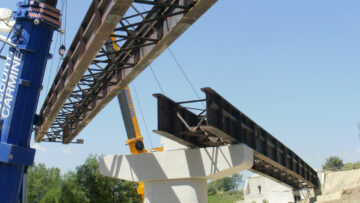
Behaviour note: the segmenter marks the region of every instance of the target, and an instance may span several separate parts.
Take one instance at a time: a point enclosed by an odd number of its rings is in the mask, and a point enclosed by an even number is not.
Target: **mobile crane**
[[[123,118],[128,139],[126,142],[130,149],[131,154],[135,155],[136,154],[140,154],[149,152],[145,148],[142,135],[141,135],[136,115],[134,107],[131,96],[130,90],[128,86],[126,86],[122,92],[118,95],[118,99]],[[137,190],[138,193],[141,197],[143,201],[144,199],[144,184],[142,183],[137,183],[139,184]],[[161,147],[157,148],[151,150],[159,151],[163,151]]]
[[[132,155],[145,153],[149,152],[146,150],[140,130],[136,115],[135,108],[133,103],[129,86],[126,86],[117,97],[120,107],[121,112],[125,127],[126,132],[128,139],[126,143],[129,147]],[[137,190],[138,193],[141,197],[144,202],[144,183],[139,183]],[[111,38],[112,43],[112,47],[107,47],[111,49],[120,50],[116,42],[115,38]],[[151,149],[151,151],[163,151],[162,146],[157,148]]]
[[[35,114],[47,61],[50,57],[49,51],[54,30],[59,29],[60,25],[60,11],[56,9],[57,0],[45,0],[41,1],[27,0],[18,3],[18,8],[14,16],[16,21],[11,42],[7,39],[2,39],[3,42],[12,45],[9,50],[0,84],[0,102],[1,118],[0,122],[1,132],[0,155],[0,198],[1,202],[17,202],[18,200],[25,168],[33,164],[35,154],[35,150],[30,148],[30,139],[33,125],[41,122],[41,118]],[[127,145],[129,145],[131,154],[138,154],[147,152],[144,146],[142,137],[139,128],[129,88],[127,85],[118,97],[128,137]],[[143,198],[144,190],[143,186],[140,182],[138,192]],[[117,44],[113,42],[114,49],[118,49]],[[160,147],[154,150],[161,150]]]
[[[30,140],[34,125],[41,123],[41,118],[36,115],[36,109],[38,102],[47,61],[51,56],[49,52],[54,31],[60,28],[60,11],[56,8],[57,0],[23,0],[18,2],[18,8],[14,15],[16,22],[12,29],[11,43],[7,39],[2,41],[11,45],[7,56],[0,83],[0,110],[1,114],[0,123],[1,137],[0,148],[0,202],[13,203],[18,202],[21,187],[25,168],[33,164],[35,154],[35,150],[30,147]]]

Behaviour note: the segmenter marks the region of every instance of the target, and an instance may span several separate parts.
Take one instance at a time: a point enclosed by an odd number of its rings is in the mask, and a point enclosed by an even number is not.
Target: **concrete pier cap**
[[[145,185],[145,202],[207,202],[207,180],[212,179],[219,179],[251,168],[253,163],[253,150],[244,144],[238,144],[225,146],[190,149],[168,140],[161,139],[165,150],[162,152],[156,152],[134,155],[111,155],[100,158],[100,172],[102,175],[135,182],[143,182]]]

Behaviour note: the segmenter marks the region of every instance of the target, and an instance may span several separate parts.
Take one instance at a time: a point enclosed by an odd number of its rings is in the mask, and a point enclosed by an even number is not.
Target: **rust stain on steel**
[[[119,1],[103,0],[101,1],[93,1],[78,31],[66,57],[63,62],[60,70],[57,75],[41,110],[41,114],[44,115],[44,122],[37,130],[35,141],[40,142],[52,124],[58,113],[87,69],[97,54],[119,22],[131,5],[134,0],[123,0]]]
[[[83,120],[75,124],[75,129],[68,133],[68,135],[64,138],[63,143],[67,144],[71,142],[81,131],[102,109],[115,97],[119,94],[122,89],[126,86],[135,78],[150,64],[172,43],[183,33],[201,16],[214,4],[218,1],[216,0],[199,0],[168,32],[164,34],[163,38],[149,50],[146,54],[142,56],[137,64],[130,70],[123,70],[121,76],[122,79],[117,82],[116,85],[108,87],[104,97],[96,100],[91,111],[86,112]]]

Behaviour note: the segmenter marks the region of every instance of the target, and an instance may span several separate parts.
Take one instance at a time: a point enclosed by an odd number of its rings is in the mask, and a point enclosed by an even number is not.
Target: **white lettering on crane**
[[[8,56],[0,82],[0,109],[2,109],[1,116],[4,119],[8,118],[10,115],[14,98],[14,94],[17,86],[21,62],[21,58],[12,52],[10,52]]]

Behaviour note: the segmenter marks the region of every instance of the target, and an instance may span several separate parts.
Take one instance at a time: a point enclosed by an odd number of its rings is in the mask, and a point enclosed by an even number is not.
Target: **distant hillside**
[[[347,170],[360,169],[360,162],[355,162],[357,163],[346,163],[342,168],[342,170]]]

